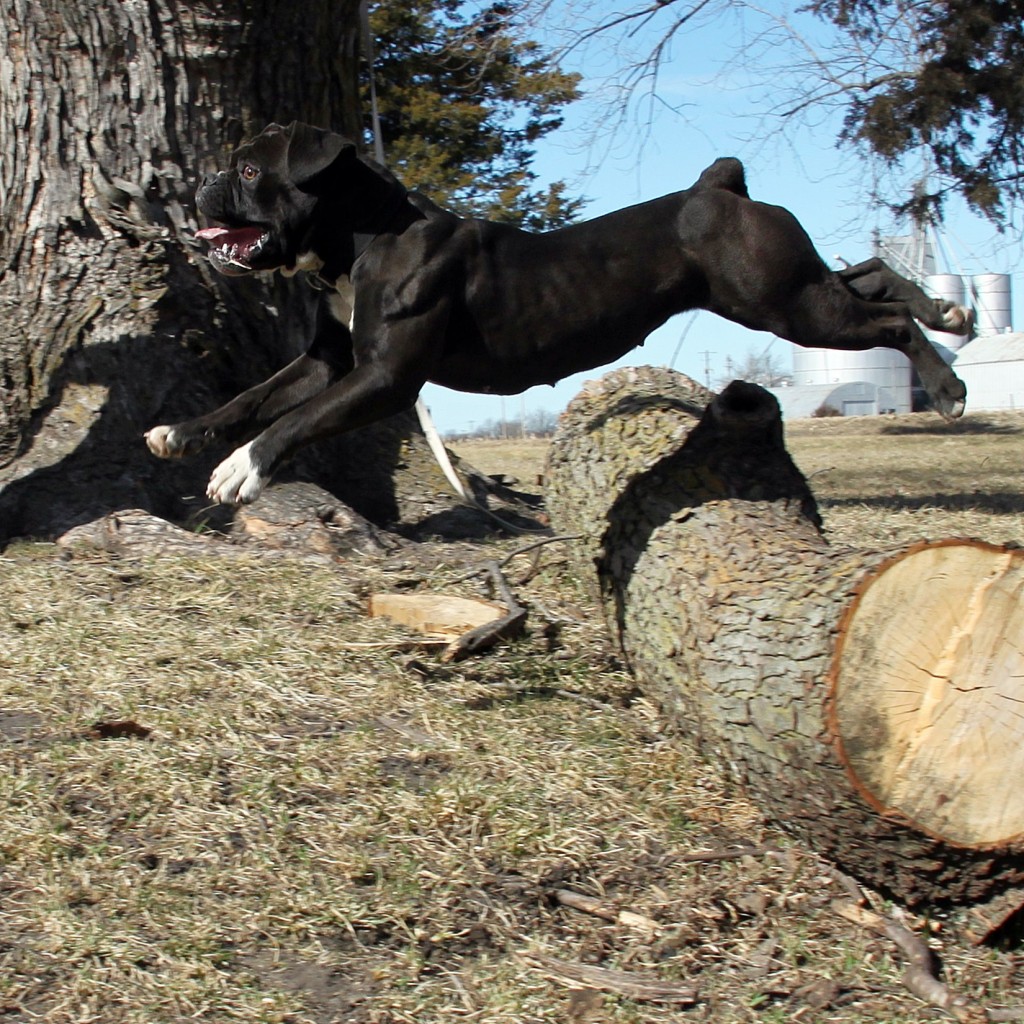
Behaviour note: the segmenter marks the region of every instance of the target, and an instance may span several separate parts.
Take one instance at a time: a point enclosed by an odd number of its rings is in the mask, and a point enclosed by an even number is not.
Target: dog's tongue
[[[229,229],[222,227],[212,227],[198,230],[195,237],[223,247],[230,246],[241,248],[250,247],[263,236],[263,230],[256,228]]]

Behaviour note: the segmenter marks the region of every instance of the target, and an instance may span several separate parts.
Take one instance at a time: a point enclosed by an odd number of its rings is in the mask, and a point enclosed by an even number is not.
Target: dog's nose
[[[205,173],[201,179],[198,188],[205,188],[213,184],[217,177],[217,173]]]

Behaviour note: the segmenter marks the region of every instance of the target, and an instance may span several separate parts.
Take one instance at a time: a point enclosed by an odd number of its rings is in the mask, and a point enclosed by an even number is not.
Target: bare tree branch
[[[562,9],[573,22],[562,29],[570,38],[556,51],[561,61],[597,52],[606,65],[614,57],[618,66],[599,81],[607,101],[597,130],[604,139],[634,118],[646,138],[659,105],[683,114],[683,104],[671,102],[662,89],[663,70],[673,61],[673,43],[684,40],[688,49],[700,45],[700,34],[714,19],[728,15],[736,20],[740,38],[722,67],[740,72],[760,123],[748,142],[787,137],[827,121],[838,142],[867,162],[876,183],[869,198],[880,202],[879,182],[888,182],[888,208],[941,219],[944,198],[956,193],[1000,226],[1008,221],[1007,204],[1024,198],[1023,179],[1017,169],[1024,161],[1024,105],[1019,102],[1019,78],[1024,72],[1024,34],[1012,12],[1024,12],[1024,0],[1009,0],[1009,14],[1003,17],[981,0],[945,0],[938,4],[921,0],[813,0],[809,3],[770,4],[765,0],[642,0],[609,17],[591,0],[522,0],[524,10],[544,11],[548,22]],[[723,75],[708,86],[721,91]],[[926,189],[919,186],[925,170],[930,177]]]

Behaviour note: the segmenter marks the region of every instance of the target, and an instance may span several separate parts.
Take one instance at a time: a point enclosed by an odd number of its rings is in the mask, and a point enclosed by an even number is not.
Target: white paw
[[[973,312],[970,308],[954,304],[943,312],[944,329],[951,333],[960,334],[969,333],[973,323]]]
[[[252,441],[232,453],[229,457],[219,464],[213,472],[207,490],[207,496],[217,502],[225,504],[247,504],[255,501],[268,481],[269,477],[261,476],[250,455]]]
[[[176,456],[179,452],[177,444],[177,439],[173,426],[161,425],[150,429],[144,436],[148,448],[156,456],[162,458],[168,458]]]

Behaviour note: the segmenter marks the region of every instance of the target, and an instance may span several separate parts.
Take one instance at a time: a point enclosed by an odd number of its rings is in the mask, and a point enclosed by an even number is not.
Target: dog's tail
[[[704,170],[695,184],[693,189],[716,188],[723,189],[749,199],[749,194],[747,189],[743,164],[735,157],[717,158],[714,163]]]

